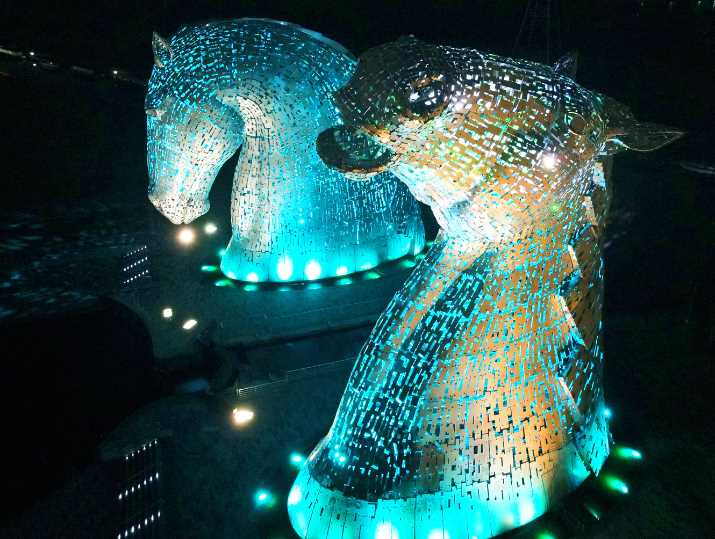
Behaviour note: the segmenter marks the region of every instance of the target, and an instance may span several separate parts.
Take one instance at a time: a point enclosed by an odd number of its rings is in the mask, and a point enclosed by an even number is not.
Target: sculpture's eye
[[[175,100],[172,95],[161,91],[155,91],[148,94],[145,100],[144,106],[145,114],[150,117],[156,118],[157,120],[161,120],[164,115],[173,108]]]
[[[568,128],[570,132],[576,135],[585,135],[587,128],[587,123],[585,119],[579,114],[573,113],[567,116],[566,121]]]
[[[161,118],[165,112],[163,109],[157,108],[149,108],[144,110],[147,116],[151,116],[157,118],[157,119],[161,119]]]
[[[446,106],[448,102],[448,86],[443,76],[434,78],[421,80],[413,84],[409,90],[406,101],[406,107],[412,114],[421,118],[432,118],[441,112]]]
[[[571,113],[566,116],[565,121],[566,126],[571,133],[577,136],[586,137],[589,142],[595,146],[598,145],[599,135],[598,130],[593,125],[589,125],[586,119],[581,115],[577,113]]]

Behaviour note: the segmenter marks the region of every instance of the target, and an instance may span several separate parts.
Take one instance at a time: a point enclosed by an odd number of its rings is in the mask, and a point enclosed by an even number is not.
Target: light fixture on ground
[[[635,449],[627,447],[619,446],[614,450],[614,454],[618,457],[627,460],[640,460],[644,457],[641,452]]]
[[[255,414],[253,410],[243,407],[237,407],[233,409],[232,414],[233,421],[235,425],[242,426],[247,424],[251,422],[254,418]]]
[[[279,260],[277,266],[277,274],[281,280],[289,280],[293,273],[293,263],[290,257],[284,254]]]
[[[321,267],[319,263],[315,260],[311,260],[305,267],[305,275],[308,280],[314,280],[320,277],[321,273]]]
[[[162,317],[166,319],[169,319],[173,317],[173,309],[169,307],[167,307],[162,310]]]
[[[610,490],[618,492],[622,494],[629,494],[629,489],[627,485],[624,481],[617,477],[611,475],[607,475],[603,477],[603,481],[606,487]]]
[[[591,505],[585,504],[584,505],[585,509],[588,511],[595,520],[600,520],[600,515],[598,511],[593,507]]]
[[[187,331],[192,329],[198,324],[197,320],[193,319],[188,319],[183,323],[182,328]]]
[[[178,242],[184,245],[189,245],[193,243],[195,239],[195,233],[193,229],[189,227],[184,227],[180,229],[177,235]]]
[[[268,508],[272,507],[275,503],[275,498],[271,492],[265,489],[258,489],[254,495],[254,501],[257,508]]]
[[[204,230],[206,234],[211,235],[218,231],[218,227],[213,223],[208,223],[204,226]]]
[[[298,468],[302,467],[305,462],[305,458],[302,454],[295,452],[290,455],[290,461],[292,465]]]

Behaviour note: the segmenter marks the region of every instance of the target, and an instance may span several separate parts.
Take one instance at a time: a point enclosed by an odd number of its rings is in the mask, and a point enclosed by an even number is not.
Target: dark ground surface
[[[115,500],[121,479],[111,458],[158,436],[163,440],[161,496],[164,537],[230,537],[289,538],[283,502],[294,473],[287,460],[292,451],[308,452],[329,427],[348,372],[349,360],[328,369],[291,370],[351,357],[365,338],[369,324],[341,332],[333,328],[312,337],[271,342],[270,318],[257,344],[228,351],[241,361],[239,385],[260,387],[241,394],[257,415],[251,427],[237,431],[228,420],[235,395],[174,394],[177,383],[214,384],[220,370],[204,347],[174,363],[154,354],[160,330],[114,298],[156,290],[183,292],[170,269],[197,265],[167,242],[175,231],[145,200],[143,88],[134,84],[11,63],[0,58],[0,94],[5,105],[2,115],[0,237],[0,349],[4,351],[3,408],[6,412],[4,455],[6,488],[13,494],[1,512],[0,537],[114,537],[125,517]],[[682,126],[690,136],[654,154],[617,156],[614,168],[614,203],[606,257],[606,396],[614,412],[612,427],[616,443],[642,450],[645,459],[637,463],[610,459],[606,470],[628,482],[630,495],[610,494],[599,481],[590,481],[565,507],[515,535],[532,538],[547,530],[557,537],[710,537],[715,524],[713,438],[710,400],[713,389],[713,290],[715,181],[679,168],[680,160],[715,162],[713,127],[715,84],[711,16],[694,16],[686,9],[636,8],[629,2],[595,2],[596,11],[570,4],[562,15],[562,49],[578,48],[581,53],[578,81],[629,104],[639,118]],[[25,50],[44,47],[62,62],[107,70],[116,63],[140,74],[149,68],[148,36],[154,26],[170,34],[180,22],[222,16],[261,15],[293,20],[336,38],[356,52],[403,34],[509,54],[523,8],[506,2],[480,10],[455,1],[428,6],[387,4],[378,17],[366,7],[295,5],[287,3],[183,6],[170,0],[153,7],[105,6],[55,13],[29,3],[22,9],[0,7],[0,22],[17,21],[0,34]],[[122,288],[120,278],[126,253],[147,244],[152,249],[151,277],[133,289]],[[212,216],[220,224],[227,214],[233,160],[223,170],[212,193]],[[386,281],[381,278],[351,289],[352,300],[387,298]],[[278,501],[272,509],[256,510],[252,495],[260,487],[274,491]],[[346,288],[327,286],[319,290],[293,290],[291,301],[302,302],[304,293],[345,294]],[[191,294],[200,295],[202,275],[197,271]],[[598,508],[599,521],[583,511],[583,504]],[[519,53],[537,58],[544,53],[535,46]],[[257,290],[264,298],[283,292]]]
[[[589,479],[561,508],[511,535],[520,538],[539,538],[546,530],[555,537],[611,538],[662,537],[694,538],[709,537],[714,526],[712,489],[715,461],[712,452],[712,434],[704,421],[710,410],[707,395],[697,390],[704,385],[701,376],[711,376],[711,357],[691,351],[693,334],[682,313],[655,313],[610,315],[606,329],[607,362],[606,389],[609,404],[613,411],[612,430],[617,447],[635,448],[643,453],[643,460],[629,461],[612,456],[607,462],[601,476],[615,476],[628,484],[629,495],[609,491],[600,480]],[[256,411],[253,425],[239,430],[229,422],[232,401],[203,395],[170,396],[147,405],[124,421],[100,446],[100,456],[108,460],[159,436],[162,441],[162,518],[168,537],[254,537],[278,539],[292,537],[283,506],[295,472],[288,457],[296,451],[306,455],[329,428],[349,371],[345,368],[334,372],[307,377],[255,394],[240,403]],[[110,537],[121,517],[115,495],[119,489],[110,465],[100,460],[73,474],[71,480],[37,502],[1,534],[8,537]],[[275,507],[256,509],[253,494],[262,487],[276,496]],[[597,512],[599,521],[586,511],[587,506]]]

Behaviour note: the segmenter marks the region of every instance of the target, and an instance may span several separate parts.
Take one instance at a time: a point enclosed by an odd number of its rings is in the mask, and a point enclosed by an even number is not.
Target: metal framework
[[[295,482],[287,503],[294,530],[303,538],[486,539],[538,517],[591,474],[597,474],[609,452],[610,437],[604,411],[601,322],[603,271],[601,244],[607,201],[602,159],[620,149],[652,150],[682,135],[678,131],[639,122],[618,102],[580,87],[560,70],[574,65],[567,57],[554,68],[470,50],[425,44],[411,37],[366,51],[349,83],[336,96],[347,124],[328,129],[318,137],[318,153],[330,165],[357,179],[367,179],[381,171],[392,170],[419,200],[430,205],[442,229],[433,247],[383,313],[358,357],[330,431],[312,453]]]
[[[373,183],[354,184],[337,171],[328,169],[316,155],[314,140],[320,131],[341,121],[331,93],[346,82],[355,67],[355,60],[345,48],[321,35],[292,24],[263,19],[243,19],[183,27],[168,42],[155,34],[153,41],[155,63],[146,98],[150,201],[175,224],[189,223],[209,210],[208,194],[219,168],[241,147],[234,179],[231,212],[232,238],[222,258],[221,269],[228,277],[248,281],[289,281],[308,280],[354,273],[423,249],[424,234],[418,206],[405,187],[388,173]]]

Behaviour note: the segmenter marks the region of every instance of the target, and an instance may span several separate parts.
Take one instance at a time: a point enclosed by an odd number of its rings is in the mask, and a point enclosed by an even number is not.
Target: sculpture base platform
[[[250,283],[228,279],[220,272],[219,263],[222,240],[221,236],[200,236],[197,232],[195,244],[183,247],[171,234],[158,236],[150,247],[140,246],[129,252],[124,261],[123,286],[113,298],[138,314],[149,332],[159,367],[171,370],[182,369],[195,351],[198,336],[210,332],[211,345],[224,348],[259,345],[337,329],[373,324],[392,296],[400,287],[422,254],[402,258],[359,273],[329,279],[295,283]],[[192,230],[201,231],[205,224],[201,220],[192,226]],[[178,235],[182,229],[177,228],[172,231]]]

